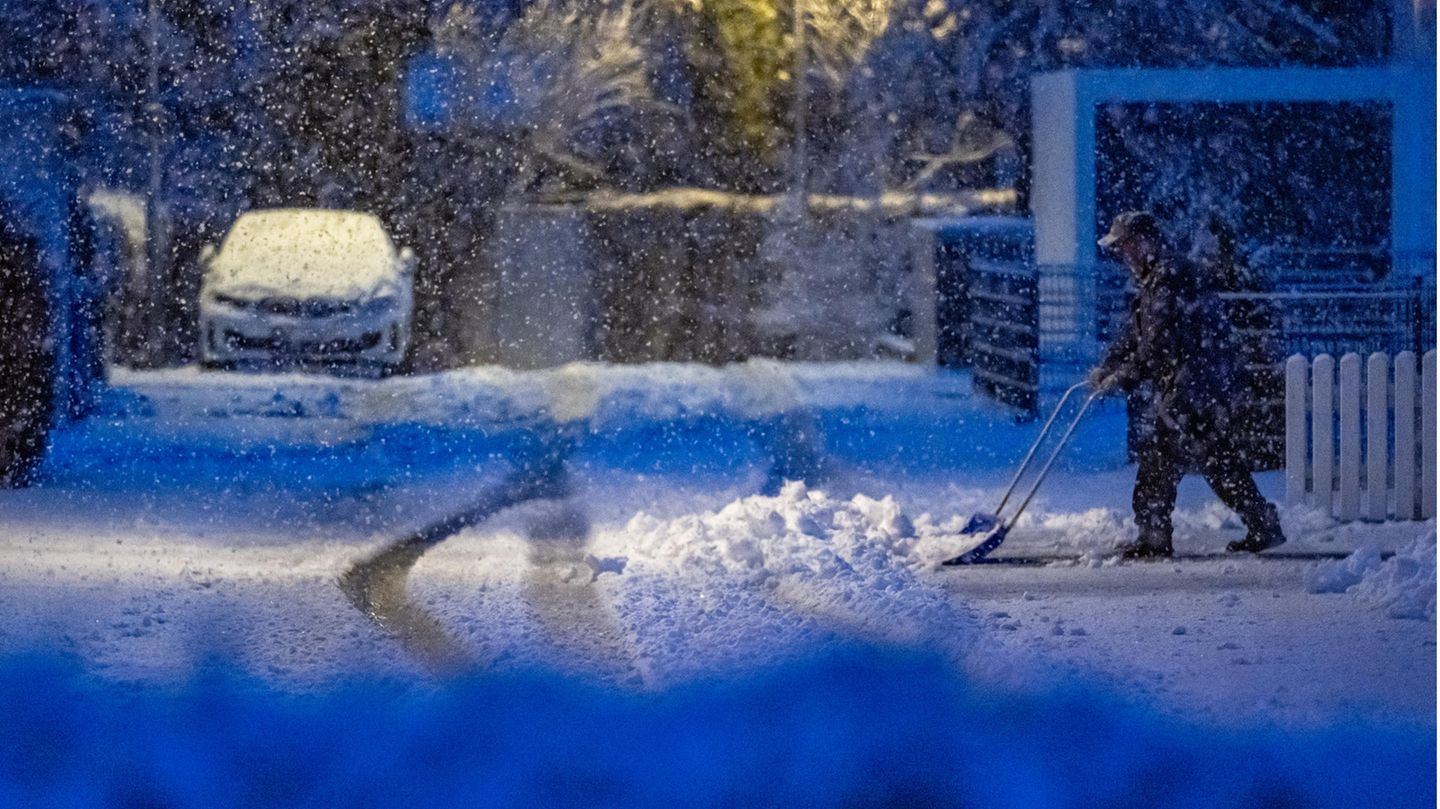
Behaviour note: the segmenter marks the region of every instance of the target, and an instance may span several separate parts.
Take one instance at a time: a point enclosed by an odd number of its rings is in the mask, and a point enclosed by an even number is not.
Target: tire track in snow
[[[652,677],[633,640],[624,629],[618,615],[595,583],[604,568],[586,553],[591,536],[591,523],[585,512],[571,501],[530,518],[525,532],[530,549],[524,584],[525,597],[540,624],[546,653],[566,667],[616,683],[647,686]]]
[[[427,551],[462,530],[479,524],[506,509],[530,501],[563,497],[567,490],[561,441],[545,443],[545,451],[528,463],[523,463],[500,484],[485,490],[468,506],[392,543],[348,569],[336,582],[351,604],[380,629],[389,634],[416,657],[439,673],[449,673],[489,663],[485,659],[476,660],[432,615],[408,596],[407,581],[411,569]]]
[[[538,500],[559,500],[569,495],[570,483],[565,464],[577,445],[579,428],[593,420],[600,398],[594,381],[581,368],[561,368],[546,377],[542,385],[547,402],[542,418],[550,422],[536,426],[536,432],[521,439],[513,453],[520,458],[515,471],[502,484],[486,491],[470,506],[393,543],[344,572],[337,582],[351,603],[382,630],[388,632],[424,663],[443,673],[495,662],[487,659],[474,660],[463,645],[430,614],[410,598],[405,587],[410,572],[426,551],[463,529],[478,525],[507,508]],[[573,587],[559,575],[576,556],[581,556],[589,533],[588,521],[560,529],[558,536],[547,536],[545,527],[531,531],[531,569],[526,581],[529,599],[548,635],[559,640],[568,637],[571,645],[589,647],[615,636],[614,628],[603,626],[602,607],[592,586]],[[583,649],[580,658],[593,658],[593,649]]]
[[[341,574],[337,584],[353,606],[421,662],[438,673],[445,674],[492,665],[504,652],[477,652],[446,628],[438,618],[410,597],[407,586],[410,573],[426,552],[465,529],[475,527],[510,508],[540,501],[554,501],[559,507],[532,514],[526,534],[530,550],[524,584],[525,600],[540,623],[543,649],[548,656],[608,679],[645,682],[646,675],[611,608],[605,604],[593,583],[598,572],[588,563],[585,551],[591,531],[587,516],[568,501],[572,486],[566,465],[578,443],[576,412],[586,409],[589,392],[564,379],[553,393],[552,413],[562,419],[519,438],[510,451],[517,468],[500,483],[485,490],[467,506],[389,544]]]
[[[521,462],[504,482],[485,491],[470,506],[391,543],[341,574],[337,582],[351,604],[424,664],[442,674],[494,664],[496,656],[477,655],[407,593],[409,573],[427,551],[465,528],[471,528],[512,507],[539,500],[562,500],[571,493],[565,464],[578,442],[577,428],[593,420],[602,396],[582,369],[563,368],[545,381],[550,425],[536,431],[533,445],[520,447]],[[654,679],[640,642],[594,584],[597,573],[584,553],[591,532],[587,517],[570,505],[532,522],[526,533],[531,552],[523,586],[526,601],[541,625],[543,650],[547,656],[607,679],[646,685]],[[754,438],[771,461],[762,490],[773,495],[785,480],[818,481],[832,472],[824,462],[824,443],[815,414],[801,405],[803,397],[794,379],[777,366],[761,365],[748,369],[740,413],[756,422]]]

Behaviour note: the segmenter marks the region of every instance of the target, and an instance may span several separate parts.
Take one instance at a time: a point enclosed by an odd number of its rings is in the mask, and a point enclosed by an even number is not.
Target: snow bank
[[[1384,559],[1381,547],[1375,543],[1366,543],[1345,559],[1321,564],[1307,576],[1307,589],[1313,593],[1336,593],[1349,592],[1386,610],[1391,617],[1435,620],[1437,578],[1436,565],[1437,543],[1433,524],[1428,534],[1417,539],[1388,559]]]
[[[338,429],[358,441],[392,431],[430,431],[416,436],[478,437],[561,427],[575,432],[581,454],[627,468],[642,468],[724,456],[729,466],[767,463],[753,454],[793,449],[790,439],[803,438],[801,449],[834,465],[909,475],[922,470],[991,477],[1009,472],[1033,436],[1034,425],[1016,425],[1011,415],[974,391],[969,377],[895,362],[797,364],[755,360],[719,368],[691,364],[607,365],[583,362],[537,372],[478,366],[430,375],[379,380],[340,379],[318,375],[213,373],[195,370],[113,371],[105,410],[114,442],[157,433],[175,444],[240,434],[293,443],[310,430],[321,445]],[[1058,465],[1059,471],[1114,469],[1124,466],[1123,410],[1089,418]],[[281,435],[281,421],[292,427]]]
[[[922,806],[945,807],[1237,806],[1338,807],[1432,806],[1435,802],[1433,730],[1334,728],[1315,731],[1217,730],[1142,714],[1104,695],[1071,692],[1012,697],[978,691],[933,657],[853,648],[739,680],[702,682],[660,694],[619,693],[545,672],[479,677],[427,687],[355,682],[326,693],[296,696],[219,672],[177,691],[100,689],[62,660],[13,658],[0,666],[0,805],[38,807],[140,806],[197,807],[258,806]]]
[[[587,549],[589,566],[646,663],[646,680],[653,684],[680,682],[721,671],[754,669],[858,637],[886,643],[923,645],[959,657],[973,640],[970,619],[943,590],[920,579],[929,559],[921,552],[930,535],[921,533],[892,498],[839,498],[791,481],[774,496],[744,496],[714,510],[659,517],[644,511],[620,523],[597,526]]]
[[[518,370],[495,366],[478,366],[431,374],[376,380],[347,379],[313,374],[216,374],[189,368],[154,371],[112,370],[111,383],[149,402],[163,417],[243,415],[267,406],[279,394],[307,405],[329,400],[330,408],[306,407],[304,414],[379,422],[446,424],[490,423],[549,413],[560,419],[595,419],[602,426],[619,421],[660,420],[719,412],[758,418],[802,407],[862,407],[907,413],[944,411],[989,417],[989,422],[1005,425],[1007,417],[972,393],[968,376],[941,374],[900,362],[788,363],[758,359],[721,367],[683,363],[621,365],[581,362],[541,370]]]
[[[798,482],[788,482],[775,497],[755,496],[737,500],[718,511],[664,520],[638,513],[616,537],[632,561],[675,574],[695,571],[737,579],[752,584],[772,587],[789,577],[857,580],[884,591],[913,584],[913,576],[905,562],[916,541],[915,527],[890,496],[878,501],[860,494],[848,501],[838,500]]]

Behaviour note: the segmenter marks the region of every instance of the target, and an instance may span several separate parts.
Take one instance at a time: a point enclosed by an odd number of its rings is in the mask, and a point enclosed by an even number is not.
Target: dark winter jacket
[[[1168,426],[1189,430],[1202,423],[1213,428],[1227,423],[1246,395],[1243,364],[1233,328],[1215,291],[1191,264],[1161,257],[1142,270],[1136,281],[1136,290],[1128,321],[1099,366],[1105,374],[1114,374],[1121,387],[1128,391],[1146,383],[1152,387],[1155,415]]]

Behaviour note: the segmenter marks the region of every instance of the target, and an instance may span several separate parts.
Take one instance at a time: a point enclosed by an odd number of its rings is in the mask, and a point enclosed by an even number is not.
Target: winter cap
[[[1097,242],[1101,248],[1109,249],[1121,242],[1136,236],[1147,236],[1158,239],[1161,235],[1161,229],[1158,220],[1150,213],[1143,211],[1125,211],[1115,217],[1108,233]]]

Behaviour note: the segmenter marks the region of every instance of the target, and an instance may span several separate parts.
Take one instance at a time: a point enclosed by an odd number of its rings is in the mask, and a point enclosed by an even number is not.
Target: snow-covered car
[[[397,251],[379,219],[368,213],[315,209],[273,209],[245,213],[235,222],[218,251],[208,245],[202,252],[203,277],[200,301],[201,358],[208,367],[224,367],[252,363],[350,365],[389,370],[402,360],[408,342],[412,312],[414,253],[406,247]]]

